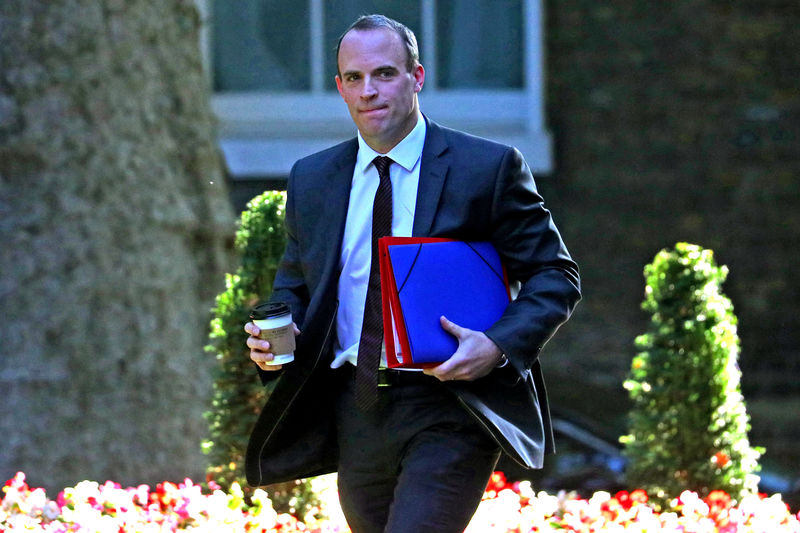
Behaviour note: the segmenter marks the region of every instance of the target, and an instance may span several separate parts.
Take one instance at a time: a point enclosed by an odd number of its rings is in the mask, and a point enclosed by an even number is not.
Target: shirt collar
[[[357,156],[356,167],[363,173],[376,156],[385,155],[404,168],[407,172],[411,172],[421,157],[425,139],[426,131],[426,123],[420,112],[418,118],[416,125],[408,135],[386,154],[380,154],[367,145],[359,131],[358,136],[358,143],[359,147]]]

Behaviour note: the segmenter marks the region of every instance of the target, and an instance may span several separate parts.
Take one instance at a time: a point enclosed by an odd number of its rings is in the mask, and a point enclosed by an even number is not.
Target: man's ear
[[[341,79],[339,75],[336,75],[335,78],[337,89],[340,95],[344,98],[344,96],[342,88],[342,83]]]
[[[413,72],[414,77],[416,81],[415,88],[416,93],[420,92],[424,84],[425,76],[425,72],[423,67],[421,64],[416,66]]]

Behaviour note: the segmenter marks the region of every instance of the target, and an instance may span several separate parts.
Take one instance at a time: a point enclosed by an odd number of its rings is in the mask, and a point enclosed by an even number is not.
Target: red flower
[[[631,498],[629,493],[623,490],[618,492],[614,497],[623,509],[627,511],[631,508],[634,502]]]
[[[491,476],[486,489],[487,492],[492,491],[496,493],[502,490],[507,487],[507,480],[503,472],[494,472]]]
[[[706,497],[706,501],[710,506],[722,508],[730,508],[732,501],[731,496],[724,491],[720,490],[714,490]]]
[[[731,497],[725,491],[719,490],[714,490],[708,494],[708,496],[703,500],[709,505],[709,511],[708,516],[711,518],[721,526],[727,526],[728,522],[728,512],[733,503]]]
[[[649,498],[645,490],[641,489],[637,489],[630,493],[630,497],[633,502],[637,504],[644,504],[648,502]]]
[[[730,457],[723,451],[718,451],[712,458],[712,462],[718,465],[719,468],[724,468],[730,461]]]

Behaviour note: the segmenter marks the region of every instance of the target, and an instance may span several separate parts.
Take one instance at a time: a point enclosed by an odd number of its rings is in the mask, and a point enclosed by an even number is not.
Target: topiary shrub
[[[241,259],[241,265],[235,273],[226,275],[226,290],[217,296],[210,327],[210,341],[205,350],[215,355],[218,362],[215,376],[211,409],[206,413],[210,437],[202,445],[204,451],[209,457],[208,476],[227,490],[234,481],[245,487],[244,460],[249,432],[271,388],[262,386],[252,363],[245,343],[248,336],[242,327],[249,319],[249,309],[269,295],[277,267],[286,242],[283,224],[285,193],[270,191],[251,199],[240,219],[235,239],[235,248]]]
[[[263,387],[250,359],[246,344],[247,334],[242,327],[249,319],[250,307],[270,295],[276,271],[286,243],[283,221],[286,197],[284,192],[270,191],[251,199],[241,217],[235,239],[235,248],[241,259],[241,265],[235,273],[226,275],[226,290],[217,296],[210,329],[210,342],[205,351],[215,355],[218,361],[215,377],[211,409],[206,413],[210,436],[202,445],[204,451],[209,457],[207,476],[227,491],[235,481],[243,488],[245,497],[249,500],[251,490],[247,485],[244,470],[244,459],[250,431],[274,383]],[[268,487],[273,507],[279,511],[302,515],[320,506],[309,480],[296,480]]]
[[[729,270],[715,264],[712,251],[687,243],[678,243],[672,251],[662,250],[645,269],[646,293],[642,308],[652,314],[647,332],[636,339],[638,354],[634,357],[629,377],[624,383],[633,403],[629,418],[629,434],[621,438],[629,462],[626,473],[628,484],[646,489],[651,496],[662,503],[688,489],[706,495],[712,490],[724,490],[740,501],[743,496],[757,491],[760,449],[751,447],[748,440],[749,420],[740,387],[741,373],[737,364],[739,343],[732,303],[720,290]]]

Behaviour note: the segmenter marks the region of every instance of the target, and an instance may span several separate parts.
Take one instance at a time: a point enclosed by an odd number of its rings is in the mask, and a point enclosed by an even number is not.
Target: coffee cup
[[[293,323],[291,313],[288,305],[281,302],[270,302],[261,304],[251,309],[250,317],[253,322],[260,330],[259,339],[267,340],[270,344],[269,352],[274,355],[274,359],[266,364],[275,365],[281,365],[294,361],[294,351],[296,347]]]

